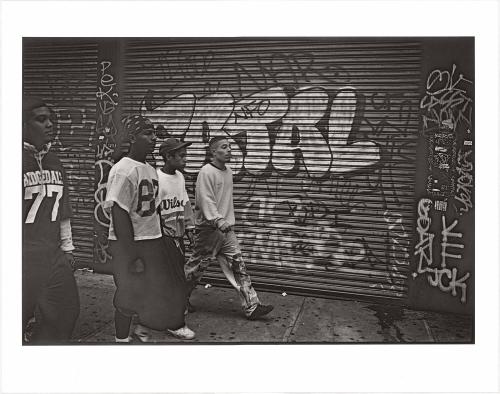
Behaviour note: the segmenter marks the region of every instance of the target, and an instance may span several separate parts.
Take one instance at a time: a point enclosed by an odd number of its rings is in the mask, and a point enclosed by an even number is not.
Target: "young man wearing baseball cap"
[[[192,144],[188,142],[182,142],[175,138],[168,138],[160,145],[159,152],[164,161],[164,166],[157,169],[157,173],[159,182],[159,190],[161,221],[163,236],[175,244],[184,257],[185,252],[184,237],[186,234],[191,244],[192,242],[192,230],[194,229],[193,214],[187,191],[185,185],[185,179],[181,171],[186,167],[187,147]],[[194,339],[195,333],[186,326],[176,330],[168,330],[168,332],[175,337],[182,339]],[[183,270],[184,260],[181,268]]]
[[[23,180],[23,218],[22,305],[23,343],[44,344],[53,344],[69,341],[79,313],[79,296],[74,276],[75,262],[72,252],[74,250],[70,220],[72,214],[68,193],[68,183],[64,169],[59,159],[50,149],[54,134],[51,110],[41,98],[24,96],[23,101],[23,162],[22,166]]]
[[[154,127],[149,120],[139,115],[127,117],[124,127],[130,143],[130,149],[127,155],[115,164],[109,173],[105,206],[110,212],[109,247],[112,257],[113,276],[116,284],[116,290],[114,298],[115,314],[115,342],[130,342],[129,332],[133,316],[137,316],[140,324],[135,327],[132,336],[144,343],[150,340],[150,328],[163,331],[167,329],[176,330],[184,327],[185,294],[186,290],[182,267],[183,257],[174,244],[169,244],[162,236],[160,217],[157,210],[160,203],[158,192],[158,177],[155,169],[146,162],[146,156],[154,151],[156,140]]]
[[[212,138],[209,142],[209,149],[212,156],[211,162],[202,167],[197,178],[195,194],[195,207],[194,214],[196,230],[193,254],[184,267],[188,285],[188,298],[200,280],[205,271],[211,263],[218,261],[225,275],[238,293],[245,316],[250,320],[256,320],[273,311],[273,306],[261,303],[252,285],[250,277],[243,262],[241,250],[234,231],[235,219],[233,201],[233,182],[231,169],[226,165],[231,159],[231,149],[228,139],[222,136]]]

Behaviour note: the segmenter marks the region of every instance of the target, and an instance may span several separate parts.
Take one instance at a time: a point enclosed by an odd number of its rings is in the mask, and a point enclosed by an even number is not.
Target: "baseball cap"
[[[125,119],[124,128],[125,133],[126,131],[126,135],[135,135],[145,130],[151,129],[154,130],[154,126],[149,119],[140,115],[133,115],[129,116]]]
[[[177,150],[181,148],[186,147],[192,144],[191,142],[182,142],[175,138],[168,138],[161,144],[159,150],[160,154]]]

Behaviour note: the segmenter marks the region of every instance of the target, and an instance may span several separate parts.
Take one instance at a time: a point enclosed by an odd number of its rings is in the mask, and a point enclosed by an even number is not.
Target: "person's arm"
[[[188,238],[190,245],[194,244],[193,243],[193,238],[194,222],[192,206],[190,201],[188,197],[187,197],[187,201],[184,207],[185,229],[186,234]],[[187,192],[186,191],[186,196],[187,196]]]
[[[113,204],[111,211],[114,228],[114,230],[117,240],[123,243],[130,244],[134,243],[133,228],[130,217],[127,211],[126,211],[117,204]]]
[[[135,187],[129,176],[122,174],[117,174],[113,173],[108,179],[106,199],[104,206],[110,211],[114,232],[117,239],[123,247],[127,249],[127,253],[134,253],[134,232],[129,212],[133,205]]]
[[[63,194],[61,203],[60,220],[60,248],[64,253],[65,258],[68,263],[73,270],[77,269],[75,265],[76,264],[73,252],[75,248],[73,244],[72,237],[72,231],[70,219],[72,215],[72,211],[70,202],[69,197],[68,185],[68,181],[66,173],[63,167],[61,169],[63,184]]]
[[[60,248],[65,254],[66,259],[70,266],[75,270],[75,260],[73,255],[73,251],[75,248],[72,241],[72,230],[71,228],[70,217],[60,220],[60,235],[61,243]]]

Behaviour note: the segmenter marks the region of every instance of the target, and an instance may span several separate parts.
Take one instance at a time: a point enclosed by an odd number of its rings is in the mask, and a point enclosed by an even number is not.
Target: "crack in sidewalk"
[[[302,302],[294,319],[292,323],[288,327],[283,336],[282,342],[289,342],[290,337],[296,327],[298,321],[301,316],[302,316],[306,299],[304,296]]]
[[[423,319],[423,323],[425,327],[426,331],[428,335],[428,336],[432,342],[437,342],[436,338],[433,332],[433,331],[425,319]]]

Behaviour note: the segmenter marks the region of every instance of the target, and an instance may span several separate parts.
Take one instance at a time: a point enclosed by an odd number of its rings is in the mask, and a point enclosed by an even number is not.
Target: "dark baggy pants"
[[[23,330],[25,330],[29,322],[34,320],[33,330],[29,333],[23,332],[23,339],[26,334],[31,336],[29,343],[36,344],[55,344],[68,341],[71,337],[80,309],[78,290],[74,276],[73,270],[69,265],[63,252],[59,250],[53,251],[39,251],[33,252],[23,252],[23,295],[22,299],[23,309],[22,318]]]
[[[125,251],[119,241],[110,241],[110,251],[112,255],[113,273],[116,289],[114,300],[115,307],[124,315],[137,315],[141,324],[156,330],[177,329],[184,326],[184,315],[186,295],[186,283],[183,271],[183,257],[173,241],[164,237],[159,239],[137,241],[135,243],[140,261],[133,260]]]

